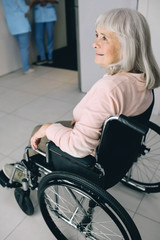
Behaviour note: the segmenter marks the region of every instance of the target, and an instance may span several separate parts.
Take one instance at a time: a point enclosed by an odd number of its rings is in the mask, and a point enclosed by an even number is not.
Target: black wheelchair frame
[[[121,182],[127,186],[135,190],[148,193],[155,193],[160,192],[160,126],[155,123],[149,120],[148,125],[148,131],[141,145],[138,156],[135,162],[134,162],[129,170],[126,175],[122,178]]]
[[[15,188],[15,197],[21,209],[28,215],[32,215],[34,211],[33,205],[30,198],[30,190],[38,189],[38,199],[41,212],[44,219],[49,228],[56,238],[62,240],[90,239],[95,240],[110,239],[141,240],[141,237],[135,224],[129,215],[116,199],[111,196],[106,190],[112,187],[124,178],[134,162],[136,162],[142,143],[145,139],[148,132],[148,126],[138,123],[134,120],[123,115],[111,117],[105,121],[99,146],[97,148],[97,157],[89,156],[82,158],[75,158],[62,151],[51,142],[47,143],[46,149],[46,153],[36,150],[37,154],[31,157],[29,155],[30,146],[26,147],[25,153],[26,159],[14,165],[14,169],[9,180],[1,170],[0,174],[0,184],[4,187]],[[13,181],[14,174],[17,168],[23,172],[25,176],[21,184]]]

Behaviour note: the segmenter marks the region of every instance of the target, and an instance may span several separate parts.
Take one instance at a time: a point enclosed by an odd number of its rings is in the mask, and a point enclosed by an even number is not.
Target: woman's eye
[[[96,34],[96,38],[98,38],[98,34]]]
[[[108,39],[104,36],[103,35],[103,40],[107,40]]]

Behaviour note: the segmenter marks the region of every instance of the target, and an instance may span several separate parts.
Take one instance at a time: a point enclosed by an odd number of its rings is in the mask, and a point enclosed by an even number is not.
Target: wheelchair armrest
[[[95,156],[94,158],[92,155],[85,156],[87,157],[80,158],[74,157],[65,152],[64,152],[51,141],[49,142],[48,143],[48,156],[50,151],[55,154],[67,159],[72,162],[83,167],[91,169],[89,168],[93,168],[91,167],[95,166],[96,162]]]
[[[62,171],[76,174],[92,181],[97,184],[102,185],[103,181],[103,172],[99,171],[101,170],[95,167],[96,163],[96,158],[90,155],[89,155],[85,157],[81,158],[74,157],[65,152],[64,152],[52,142],[49,142],[48,145],[48,152],[49,162],[52,171]]]
[[[27,161],[28,161],[30,156],[29,155],[29,149],[31,149],[36,152],[44,157],[46,157],[46,153],[42,151],[39,149],[37,149],[33,150],[31,146],[30,145],[26,147],[25,150],[25,156]]]
[[[118,120],[127,126],[138,132],[142,135],[143,135],[143,136],[147,134],[149,128],[145,125],[138,122],[137,121],[125,116],[121,114],[118,119]]]
[[[39,149],[35,149],[34,151],[46,158],[46,163],[49,163],[50,153],[51,152],[58,156],[60,156],[67,159],[72,162],[83,167],[91,169],[89,168],[91,168],[96,165],[96,160],[94,156],[89,155],[83,158],[80,158],[74,157],[70,155],[65,152],[64,152],[51,141],[50,141],[46,143],[46,153],[45,153]],[[26,159],[29,160],[29,154],[28,150],[31,149],[33,150],[31,146],[27,146],[25,150]]]

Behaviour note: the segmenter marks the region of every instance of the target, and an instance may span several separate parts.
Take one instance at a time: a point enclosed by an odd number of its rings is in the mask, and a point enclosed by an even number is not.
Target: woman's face
[[[96,30],[96,38],[93,44],[93,48],[95,49],[96,56],[95,54],[95,63],[100,65],[104,67],[107,67],[108,65],[116,63],[120,61],[121,51],[121,46],[118,38],[115,33],[111,32],[109,32],[105,29],[101,27],[98,27]]]

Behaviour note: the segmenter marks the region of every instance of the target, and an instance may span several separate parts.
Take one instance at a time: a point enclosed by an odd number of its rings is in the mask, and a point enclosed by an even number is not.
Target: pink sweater
[[[153,99],[152,92],[145,89],[145,81],[142,74],[124,73],[120,73],[112,76],[106,74],[103,78],[96,82],[93,86],[84,97],[77,105],[74,109],[73,112],[74,119],[76,123],[73,129],[62,126],[60,123],[50,125],[47,129],[46,134],[47,138],[52,141],[64,151],[73,156],[78,157],[83,157],[90,154],[94,155],[96,148],[99,143],[99,140],[103,123],[104,123],[105,119],[112,115],[118,115],[123,114],[127,116],[135,116],[140,114],[144,112],[150,105]]]

